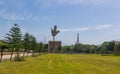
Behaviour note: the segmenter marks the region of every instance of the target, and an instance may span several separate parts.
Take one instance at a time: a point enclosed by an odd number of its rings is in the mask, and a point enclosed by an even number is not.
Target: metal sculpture
[[[55,36],[61,31],[57,30],[57,26],[55,25],[53,29],[51,27],[51,34],[53,37],[53,50],[55,54],[54,41],[55,43]]]

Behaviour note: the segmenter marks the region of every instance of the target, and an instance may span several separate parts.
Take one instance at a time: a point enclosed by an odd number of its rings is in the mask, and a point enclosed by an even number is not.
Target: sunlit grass
[[[44,54],[42,55],[41,55],[37,57],[32,57],[26,58],[26,60],[22,62],[16,62],[4,61],[1,63],[0,64],[0,74],[120,74],[120,57],[118,56],[104,56],[93,54]]]

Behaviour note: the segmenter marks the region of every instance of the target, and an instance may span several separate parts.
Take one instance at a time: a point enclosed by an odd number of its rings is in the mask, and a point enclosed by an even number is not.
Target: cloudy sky
[[[76,36],[78,32],[80,37],[80,42],[84,44],[100,44],[105,41],[118,40],[120,40],[120,0],[0,0],[0,39],[4,39],[5,35],[6,37],[5,33],[7,33],[14,23],[17,23],[20,27],[23,34],[23,35],[27,32],[28,32],[36,37],[38,42],[43,41],[46,36],[46,41],[52,40],[51,32],[51,28],[55,25],[57,25],[59,30],[62,31],[56,36],[56,40],[61,40],[63,44],[63,45],[67,45],[74,44],[76,41]]]

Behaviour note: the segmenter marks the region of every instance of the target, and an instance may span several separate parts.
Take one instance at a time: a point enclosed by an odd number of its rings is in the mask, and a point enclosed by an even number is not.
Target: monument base
[[[60,50],[61,45],[61,41],[49,41],[48,46],[48,52],[51,53],[58,53],[59,48]]]

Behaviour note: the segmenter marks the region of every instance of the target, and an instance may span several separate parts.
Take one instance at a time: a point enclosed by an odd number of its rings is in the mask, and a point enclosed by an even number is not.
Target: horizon
[[[15,23],[18,24],[21,30],[23,35],[27,32],[31,34],[36,37],[38,43],[39,42],[44,42],[44,41],[46,37],[46,42],[51,41],[52,39],[51,32],[51,28],[53,28],[55,24],[59,28],[57,29],[61,31],[60,32],[56,37],[56,40],[61,41],[62,41],[63,44],[61,45],[70,45],[75,44],[75,43],[77,40],[77,33],[79,33],[79,42],[83,44],[90,44],[99,45],[106,41],[110,41],[114,40],[119,41],[120,39],[120,1],[118,0],[88,0],[90,1],[84,0],[25,0],[27,1],[21,0],[0,0],[0,41],[2,38],[3,40],[6,35],[5,35]]]

